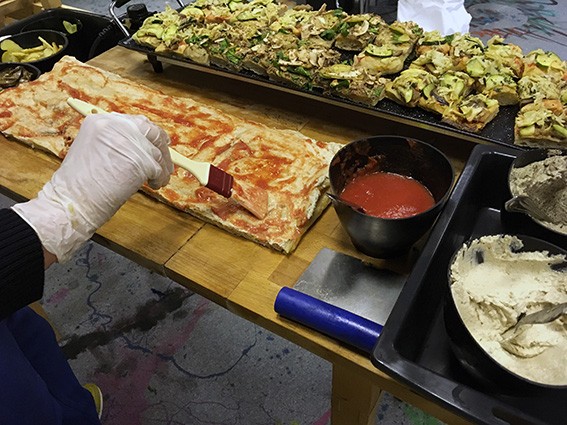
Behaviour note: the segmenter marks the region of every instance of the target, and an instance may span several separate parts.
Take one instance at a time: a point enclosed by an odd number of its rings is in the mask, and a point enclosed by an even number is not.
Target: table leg
[[[381,391],[379,387],[369,379],[347,366],[334,364],[332,372],[331,420],[332,425],[374,425],[376,420],[376,414],[377,404]]]

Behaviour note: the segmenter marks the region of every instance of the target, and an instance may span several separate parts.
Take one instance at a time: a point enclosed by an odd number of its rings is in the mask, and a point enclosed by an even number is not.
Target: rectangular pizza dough
[[[169,184],[156,192],[145,185],[143,191],[163,202],[238,235],[285,253],[293,251],[304,233],[329,203],[325,193],[329,187],[328,168],[330,161],[341,145],[314,140],[297,131],[271,128],[265,125],[236,117],[186,97],[174,97],[101,69],[82,63],[71,57],[65,56],[57,63],[52,71],[43,75],[37,80],[0,92],[0,131],[6,136],[49,152],[63,159],[79,130],[83,117],[66,104],[67,97],[74,97],[95,105],[107,111],[144,115],[164,129],[171,138],[171,148],[190,158],[211,163],[233,175],[238,182],[266,189],[269,197],[269,213],[264,219],[258,219],[231,200],[223,197],[200,185],[192,175],[176,167]]]

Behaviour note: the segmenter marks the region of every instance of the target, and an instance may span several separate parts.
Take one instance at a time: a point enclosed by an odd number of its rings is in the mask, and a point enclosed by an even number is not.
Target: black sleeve
[[[33,229],[16,213],[10,209],[0,209],[0,320],[28,304],[38,300],[42,297],[44,284],[44,260],[41,242]]]

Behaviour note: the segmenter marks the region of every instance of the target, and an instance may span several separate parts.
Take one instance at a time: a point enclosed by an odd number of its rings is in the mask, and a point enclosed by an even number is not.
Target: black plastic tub
[[[0,36],[11,34],[16,34],[25,30],[34,29],[48,29],[61,28],[63,20],[66,20],[71,23],[80,22],[80,27],[75,34],[68,34],[69,44],[67,54],[75,57],[79,60],[84,62],[117,45],[124,35],[110,17],[85,11],[71,9],[57,8],[53,8],[25,18],[5,27],[0,30]],[[64,30],[58,29],[56,30],[66,33]]]
[[[57,16],[55,13],[38,19],[35,19],[22,27],[21,32],[24,32],[34,30],[53,30],[65,34],[69,42],[69,45],[66,54],[77,57],[81,55],[83,48],[81,44],[81,40],[83,37],[83,29],[82,20],[77,17],[68,16],[68,17]],[[70,24],[73,28],[72,29],[64,23]]]
[[[11,76],[17,75],[17,77],[8,81],[0,81],[0,91],[7,88],[14,87],[18,85],[26,82],[21,79],[22,72],[22,68],[30,74],[29,80],[27,81],[32,81],[38,78],[41,74],[41,70],[35,66],[28,63],[0,63],[0,73],[2,74],[5,72],[10,72]]]
[[[60,49],[50,56],[39,59],[22,62],[35,66],[42,72],[50,71],[55,63],[65,55],[68,49],[69,41],[65,34],[54,30],[40,29],[42,30],[31,30],[10,35],[8,39],[25,49],[34,48],[42,45],[41,38],[51,46],[56,44]]]
[[[491,234],[521,234],[541,239],[566,249],[567,238],[542,228],[522,214],[505,212],[504,202],[510,198],[507,182],[509,168],[519,150],[505,147],[478,145],[473,151],[419,258],[399,296],[372,354],[372,361],[376,367],[407,385],[413,390],[453,412],[475,423],[488,424],[564,424],[567,416],[567,391],[555,390],[539,394],[519,391],[511,392],[493,377],[483,375],[481,380],[463,367],[453,351],[444,320],[444,302],[448,292],[447,271],[454,253],[469,239]]]

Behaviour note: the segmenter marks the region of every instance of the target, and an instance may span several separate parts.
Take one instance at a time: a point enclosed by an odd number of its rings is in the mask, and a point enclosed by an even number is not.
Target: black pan
[[[455,260],[455,255],[450,262],[448,272],[449,276],[443,311],[445,327],[448,335],[451,348],[458,361],[469,374],[489,393],[494,392],[495,388],[511,395],[544,395],[558,390],[567,391],[567,386],[547,385],[535,382],[516,374],[500,365],[479,345],[467,328],[459,314],[454,301],[451,288],[450,268]],[[563,254],[567,256],[567,251],[546,241],[529,236],[515,235],[524,243],[520,251],[547,251],[551,254]],[[567,273],[567,264],[563,263],[560,268]],[[563,363],[566,359],[556,359]]]

